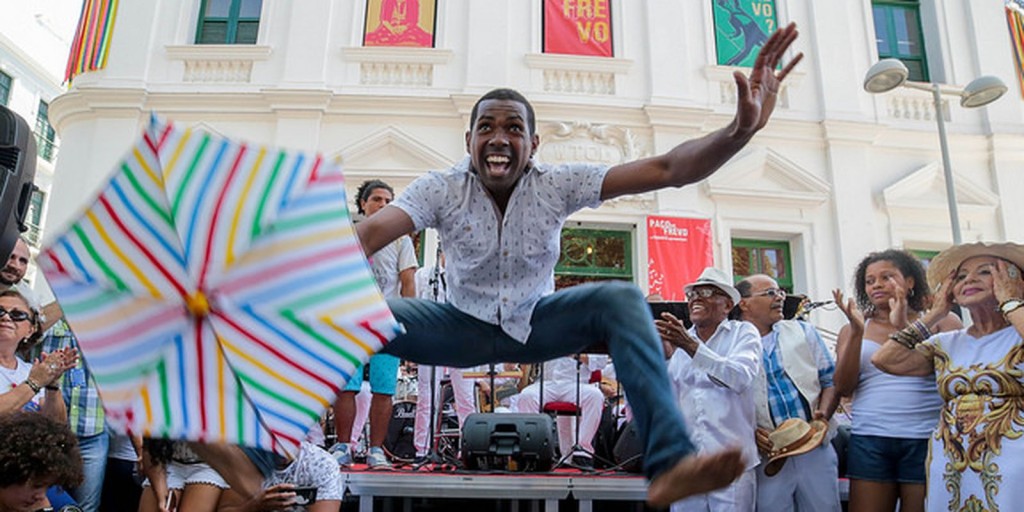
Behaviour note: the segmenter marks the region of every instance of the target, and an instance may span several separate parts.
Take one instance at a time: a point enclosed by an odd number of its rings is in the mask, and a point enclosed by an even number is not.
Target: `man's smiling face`
[[[472,166],[487,189],[495,193],[503,192],[511,189],[530,165],[530,159],[536,150],[539,143],[539,137],[529,132],[527,107],[518,101],[493,99],[480,102],[477,109],[477,116],[473,125],[466,134],[466,144]]]

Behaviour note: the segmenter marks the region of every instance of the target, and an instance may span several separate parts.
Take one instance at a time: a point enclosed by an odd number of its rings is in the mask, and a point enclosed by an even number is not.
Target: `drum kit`
[[[415,371],[406,371],[399,376],[393,401],[393,408],[387,433],[383,446],[396,463],[409,463],[416,459],[416,450],[414,441],[415,421],[418,393],[418,381]],[[446,376],[440,380],[439,407],[435,414],[433,435],[430,441],[433,451],[430,458],[437,467],[457,464],[462,436],[459,419],[456,413],[454,391],[450,379]],[[490,393],[477,388],[476,412],[494,412],[494,407],[510,396],[519,392],[518,385],[527,384],[538,376],[524,376],[520,370],[497,371],[493,368],[489,370],[462,372],[463,378],[490,382]],[[323,421],[325,446],[331,446],[337,441],[332,409],[328,408]],[[609,434],[615,437],[616,422],[612,420]],[[369,430],[368,424],[364,429],[363,438],[368,440]],[[534,370],[541,365],[532,365]],[[552,438],[558,435],[553,431]],[[520,379],[527,380],[521,383]]]

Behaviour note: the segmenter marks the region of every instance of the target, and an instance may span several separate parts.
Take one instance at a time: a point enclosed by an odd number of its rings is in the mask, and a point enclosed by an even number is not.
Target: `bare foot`
[[[738,478],[744,471],[740,448],[732,448],[717,453],[706,455],[691,455],[682,459],[673,467],[654,478],[650,483],[647,496],[647,504],[656,508],[666,508],[674,502],[691,495],[702,494],[726,486]]]

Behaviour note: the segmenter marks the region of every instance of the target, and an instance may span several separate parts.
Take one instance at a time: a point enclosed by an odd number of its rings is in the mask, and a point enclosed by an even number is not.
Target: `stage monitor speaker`
[[[0,104],[0,230],[0,260],[5,264],[20,234],[27,230],[27,214],[33,191],[37,152],[35,139],[26,121],[17,114]]]
[[[518,471],[549,471],[553,463],[553,446],[552,442],[553,422],[552,418],[546,414],[498,413],[475,413],[468,416],[463,426],[462,447],[463,461],[467,469]]]
[[[642,473],[643,465],[643,444],[636,430],[634,422],[629,422],[624,427],[614,447],[613,451],[614,461],[623,471],[635,473]]]

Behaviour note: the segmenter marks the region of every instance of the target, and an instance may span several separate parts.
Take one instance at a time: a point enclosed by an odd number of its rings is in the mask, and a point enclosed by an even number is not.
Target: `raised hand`
[[[1001,303],[1007,300],[1024,298],[1024,277],[1022,277],[1021,270],[1014,264],[1001,259],[997,259],[996,266],[996,271],[994,274],[994,294],[997,301]]]
[[[933,293],[931,307],[923,320],[927,326],[931,326],[936,322],[944,318],[950,313],[952,306],[955,302],[953,294],[953,282],[956,274],[956,270],[954,270],[942,280]]]
[[[795,22],[776,31],[760,50],[748,78],[738,71],[733,73],[737,88],[737,111],[735,125],[736,134],[748,138],[765,126],[774,110],[781,83],[802,59],[803,53],[798,53],[781,71],[775,72],[785,53],[798,36]]]
[[[72,348],[68,347],[66,348],[57,350],[51,353],[43,353],[34,363],[30,371],[30,378],[35,382],[42,386],[49,386],[56,382],[63,374],[67,370],[75,367],[78,360],[78,351]]]
[[[904,328],[909,325],[908,312],[909,311],[907,297],[907,292],[905,288],[890,277],[886,277],[893,283],[893,297],[888,300],[889,306],[889,321],[892,326],[898,329]]]
[[[697,349],[699,342],[687,334],[684,322],[668,312],[662,312],[662,318],[655,320],[655,324],[662,341],[674,346],[682,349],[692,356]]]
[[[862,333],[864,329],[865,319],[862,311],[857,306],[853,298],[844,300],[844,296],[841,290],[835,288],[832,292],[835,303],[847,318],[851,328],[856,330]]]

